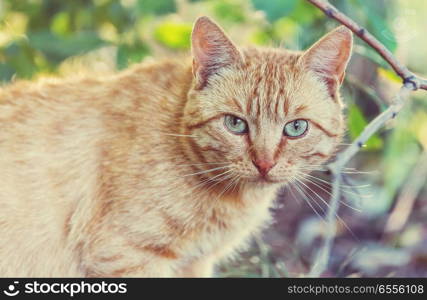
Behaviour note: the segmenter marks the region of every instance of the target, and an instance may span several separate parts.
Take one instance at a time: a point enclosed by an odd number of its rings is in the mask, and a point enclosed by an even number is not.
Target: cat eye
[[[239,135],[244,134],[248,132],[248,126],[246,122],[246,121],[233,115],[226,115],[224,119],[224,124],[227,129],[234,134],[238,134]]]
[[[300,137],[305,134],[308,128],[308,122],[305,120],[301,119],[297,119],[286,124],[284,128],[284,135],[285,135],[292,138],[296,138]]]

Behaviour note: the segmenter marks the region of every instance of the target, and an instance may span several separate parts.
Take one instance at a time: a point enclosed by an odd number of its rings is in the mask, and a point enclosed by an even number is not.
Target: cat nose
[[[266,176],[268,173],[276,164],[277,163],[272,160],[266,159],[257,159],[252,161],[255,166],[258,170],[259,172],[262,176]]]

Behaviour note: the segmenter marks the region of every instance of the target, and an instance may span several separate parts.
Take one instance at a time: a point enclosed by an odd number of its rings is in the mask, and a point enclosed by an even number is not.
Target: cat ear
[[[352,32],[344,26],[341,26],[327,34],[306,51],[302,58],[307,67],[311,69],[321,77],[327,85],[331,96],[334,98],[337,90],[342,82],[344,77],[346,67],[351,55],[352,45]]]
[[[196,80],[196,89],[202,89],[207,83],[209,76],[218,72],[222,68],[240,62],[242,58],[240,53],[229,38],[225,34],[220,27],[207,17],[204,16],[197,19],[192,32],[192,44],[193,66],[193,74]]]

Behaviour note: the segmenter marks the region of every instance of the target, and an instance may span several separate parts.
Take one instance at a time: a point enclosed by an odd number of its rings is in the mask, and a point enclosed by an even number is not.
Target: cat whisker
[[[295,178],[298,183],[298,184],[306,196],[307,197],[318,207],[319,207],[323,214],[326,215],[326,211],[316,200],[309,192],[306,185],[302,181],[297,178]]]
[[[309,166],[301,166],[297,168],[303,170],[316,171],[320,171],[324,172],[328,170],[326,166],[325,168],[325,165],[313,165],[313,164]]]
[[[362,194],[359,190],[359,189],[366,188],[370,187],[370,185],[365,185],[353,186],[344,184],[340,184],[339,187],[342,192],[355,197],[364,198],[368,199],[368,198],[372,197],[372,194],[368,193],[364,193]],[[312,178],[311,176],[311,179],[316,180],[316,178]],[[347,177],[343,175],[342,178]],[[331,184],[328,185],[332,186]],[[319,184],[321,183],[319,182],[318,182]],[[345,183],[344,179],[343,180]]]
[[[360,193],[358,189],[360,189],[360,186],[354,185],[352,184],[350,179],[349,176],[344,174],[342,177],[342,181],[347,184],[348,184],[348,189],[349,189],[355,192],[355,194],[361,197],[362,198],[368,198],[372,197],[372,194],[363,195],[361,194]],[[361,187],[370,187],[370,185],[365,185]]]
[[[358,171],[357,169],[353,168],[342,168],[344,169],[340,172],[343,174],[373,174],[379,172],[375,170],[371,171]],[[328,171],[328,170],[325,166],[317,165],[310,165],[312,166],[300,167],[301,170],[322,171]]]
[[[228,180],[233,178],[234,177],[234,173],[233,175],[232,170],[229,170],[232,172],[226,172],[228,173],[224,174],[226,176],[220,176],[222,177],[215,180],[209,182],[209,184],[215,182],[214,184],[209,186],[207,190],[208,191],[212,190],[213,188],[214,187],[222,183],[223,183]]]
[[[187,164],[178,164],[175,166],[197,166],[214,165],[225,165],[230,163],[228,162],[206,162],[208,163],[203,163]]]
[[[229,175],[224,175],[221,179],[212,184],[211,184],[212,182],[205,183],[207,184],[207,187],[205,191],[203,192],[207,193],[211,191],[215,188],[214,187],[219,185],[233,178],[233,175],[231,174],[227,174]]]
[[[295,183],[295,179],[292,179],[288,187],[289,187],[288,189],[297,203],[299,204],[301,203],[299,198],[297,197],[296,196],[293,190],[293,186]]]
[[[293,184],[295,184],[295,183],[294,181],[292,185],[289,185],[288,189],[292,196],[298,204],[302,204],[301,203],[300,199],[296,196],[292,188],[293,188]]]
[[[225,187],[222,192],[218,195],[218,199],[219,198],[225,193],[226,193],[227,190],[228,192],[229,187],[230,189],[233,184],[234,184],[238,177],[236,176],[235,175]]]
[[[341,192],[345,193],[352,196],[363,198],[369,198],[373,195],[367,194],[361,194],[357,189],[355,186],[347,185],[340,184],[339,188],[340,188]],[[312,183],[316,183],[328,189],[328,188],[332,187],[332,184],[326,181],[311,175],[303,173],[300,173],[305,179],[311,181]],[[361,185],[360,187],[367,187],[362,185]]]
[[[189,174],[183,175],[182,177],[194,176],[195,175],[200,175],[208,173],[215,171],[229,168],[229,166],[220,166],[222,167],[218,167],[210,169],[197,172]]]
[[[309,168],[307,169],[314,168],[318,168],[327,169],[327,166],[324,164],[309,164],[311,165],[300,166],[300,168]],[[346,167],[344,168],[342,169],[351,169],[355,170],[355,168]]]
[[[321,172],[325,172],[328,170],[325,168],[312,168],[306,167],[308,168],[301,168],[300,166],[299,170],[307,171],[312,172],[318,171]]]
[[[361,209],[356,207],[349,204],[350,200],[347,200],[346,195],[344,194],[342,195],[344,200],[339,199],[340,203],[341,203],[345,206],[357,212],[361,213],[362,211]],[[324,191],[332,197],[332,193],[329,191],[323,188],[315,182],[311,180],[307,179],[306,179],[307,181]],[[355,196],[353,197],[368,198],[368,196],[362,195],[360,195],[343,190],[340,191],[342,192],[351,195]],[[348,201],[343,201],[346,200]]]
[[[194,135],[177,134],[171,133],[161,133],[164,135],[178,137],[187,137],[194,138],[198,138],[198,136]]]
[[[212,172],[220,170],[227,169],[229,168],[229,165],[224,165],[226,166],[222,166],[213,168],[206,170],[199,171],[194,173],[187,174],[177,177],[165,178],[168,179],[175,180],[175,179],[187,177],[193,176],[206,174]],[[204,179],[205,180],[211,180],[212,178],[213,177]],[[218,175],[214,176],[214,177],[218,176]],[[220,175],[222,174],[218,174]]]
[[[360,185],[356,186],[354,185],[340,184],[340,188],[354,189],[355,188],[367,188],[371,186],[368,184],[364,185]],[[332,186],[330,185],[332,184],[327,181],[309,174],[304,173],[300,172],[298,173],[300,174],[304,174],[304,176],[306,176],[318,181],[329,186]]]
[[[355,170],[357,171],[341,171],[342,174],[374,174],[379,172],[377,171],[359,171]]]
[[[305,193],[303,189],[299,184],[298,180],[296,178],[296,182],[295,180],[293,187],[295,187],[296,191],[301,195],[304,200],[315,213],[323,222],[327,223],[324,217],[314,208],[309,199]],[[325,212],[324,210],[321,206],[320,208],[324,214]],[[317,205],[317,202],[316,203]]]
[[[218,195],[215,200],[215,202],[219,201],[219,200],[221,197],[223,195],[241,178],[238,176],[233,176],[235,177],[231,180],[230,181]]]
[[[330,208],[330,206],[328,202],[327,202],[317,193],[302,181],[298,179],[297,179],[302,185],[310,191],[324,204],[329,208]],[[347,224],[338,214],[339,213],[334,213],[335,217],[341,222],[342,222],[344,226],[354,238],[358,240],[358,239],[350,228]]]
[[[210,184],[211,183],[215,182],[216,183],[211,186],[208,186],[207,192],[208,191],[214,186],[226,180],[232,171],[231,169],[226,171],[225,171],[213,177],[205,179],[199,183],[195,186],[194,185],[193,191],[200,187],[201,186],[205,186]],[[225,175],[229,174],[228,175],[228,176]]]
[[[331,196],[332,198],[332,194],[331,192],[327,190],[319,184],[315,182],[315,181],[308,178],[304,178],[304,176],[301,176],[300,178],[301,180],[305,180],[314,185]],[[362,212],[361,210],[357,208],[350,205],[344,201],[340,200],[341,203],[345,206],[353,210],[358,212]]]
[[[241,176],[239,175],[235,176],[238,178],[235,180],[235,183],[233,187],[232,192],[234,192],[236,187],[238,186],[239,182],[239,181],[241,178]]]

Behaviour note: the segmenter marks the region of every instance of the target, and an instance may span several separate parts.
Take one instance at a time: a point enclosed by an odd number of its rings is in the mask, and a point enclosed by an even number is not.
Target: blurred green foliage
[[[348,122],[348,127],[349,135],[351,139],[356,139],[362,132],[365,127],[368,123],[365,117],[359,108],[359,107],[352,103],[348,108],[348,118],[352,122]],[[376,133],[366,142],[365,150],[373,150],[381,148],[382,144],[382,141]]]
[[[325,19],[321,12],[305,1],[297,0],[272,0],[268,1],[254,0],[250,1],[240,0],[177,1],[171,0],[95,0],[91,1],[75,0],[56,1],[50,0],[36,0],[24,1],[2,0],[0,7],[0,81],[8,81],[14,76],[22,78],[30,78],[36,74],[55,72],[62,61],[69,57],[82,54],[107,45],[117,47],[118,53],[116,58],[118,68],[124,68],[133,63],[140,61],[144,56],[153,54],[153,42],[172,51],[188,50],[192,21],[200,14],[210,14],[226,27],[241,27],[247,41],[262,45],[276,45],[284,41],[289,48],[305,48],[324,33],[326,27],[330,27],[330,20]],[[388,29],[384,16],[385,12],[377,2],[382,1],[352,1],[352,12],[356,6],[355,15],[369,16],[367,27],[375,33]],[[396,43],[389,39],[384,39],[388,47],[393,50]]]
[[[191,24],[178,24],[170,22],[160,24],[155,30],[154,33],[156,40],[165,45],[173,49],[188,49],[190,46],[190,42],[189,44],[191,33],[192,28]]]

